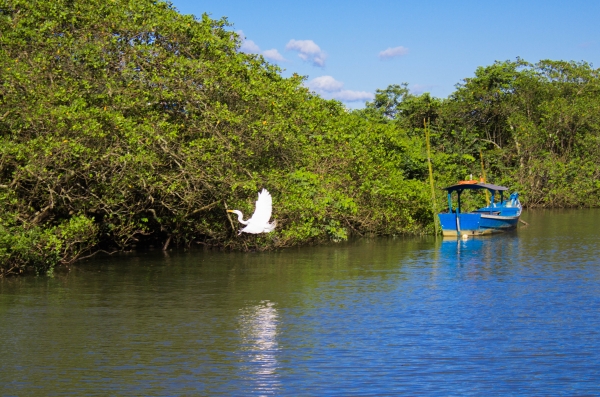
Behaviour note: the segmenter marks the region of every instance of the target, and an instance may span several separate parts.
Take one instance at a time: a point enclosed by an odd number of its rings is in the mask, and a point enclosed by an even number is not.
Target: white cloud
[[[286,60],[278,51],[277,49],[269,49],[271,50],[266,50],[262,52],[263,56],[268,59],[275,61],[281,62]]]
[[[336,80],[331,76],[321,76],[314,79],[307,83],[310,89],[317,90],[328,92],[332,92],[341,90],[343,86],[343,83]]]
[[[260,53],[260,50],[259,46],[254,43],[254,41],[250,40],[246,40],[244,39],[240,48],[240,51],[246,53]]]
[[[390,59],[396,57],[403,56],[407,54],[408,54],[408,48],[402,46],[398,46],[398,47],[391,48],[391,47],[379,53],[378,56],[381,59]]]
[[[333,98],[338,100],[346,102],[361,101],[373,100],[375,96],[371,93],[363,91],[342,90],[335,93]]]
[[[344,102],[348,102],[372,100],[375,96],[371,93],[361,91],[343,90],[344,83],[336,80],[331,76],[320,76],[306,83],[307,87],[327,99],[336,99]]]
[[[236,31],[236,32],[241,40],[240,52],[249,53],[260,53],[260,49],[259,47],[254,41],[246,39],[244,32],[241,30]]]
[[[273,61],[280,62],[286,61],[286,59],[279,53],[277,49],[271,49],[263,51],[260,48],[254,41],[246,39],[242,30],[238,30],[236,33],[241,37],[242,43],[240,47],[240,52],[251,54],[262,54],[265,58]]]
[[[298,56],[305,61],[312,62],[315,66],[324,67],[325,65],[325,60],[327,56],[325,52],[321,50],[319,46],[315,42],[311,40],[299,40],[291,39],[287,44],[285,48],[287,50],[293,50],[299,52]]]

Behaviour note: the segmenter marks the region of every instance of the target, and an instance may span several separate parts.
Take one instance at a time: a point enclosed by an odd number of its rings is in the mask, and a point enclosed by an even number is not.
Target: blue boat
[[[486,183],[473,181],[464,181],[457,184],[444,188],[447,192],[448,198],[448,211],[438,214],[444,237],[458,237],[483,235],[515,229],[517,227],[522,210],[522,206],[519,200],[517,192],[511,194],[508,200],[504,200],[504,194],[509,188]],[[461,194],[466,190],[480,190],[487,189],[491,194],[490,204],[485,207],[466,213],[461,213]],[[455,209],[452,208],[452,193],[457,192],[457,205]],[[500,197],[499,202],[495,202],[498,192]]]

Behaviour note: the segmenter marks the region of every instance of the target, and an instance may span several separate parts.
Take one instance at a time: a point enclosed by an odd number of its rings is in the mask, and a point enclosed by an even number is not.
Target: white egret
[[[256,202],[255,210],[251,218],[244,222],[242,212],[238,210],[226,210],[229,212],[237,214],[239,222],[247,226],[240,230],[239,235],[243,232],[255,234],[272,232],[275,229],[276,221],[269,223],[272,211],[272,198],[269,192],[263,188],[261,192],[258,193],[258,199]]]

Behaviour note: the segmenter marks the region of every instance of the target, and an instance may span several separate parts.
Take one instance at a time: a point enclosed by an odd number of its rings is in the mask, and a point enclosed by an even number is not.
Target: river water
[[[49,277],[27,277],[0,280],[0,396],[215,395],[359,396],[364,395],[600,395],[600,210],[528,211],[522,217],[531,224],[513,233],[463,241],[428,238],[371,239],[323,247],[306,247],[266,253],[231,253],[204,251],[171,252],[167,255],[157,251],[101,258],[82,263],[69,273]]]

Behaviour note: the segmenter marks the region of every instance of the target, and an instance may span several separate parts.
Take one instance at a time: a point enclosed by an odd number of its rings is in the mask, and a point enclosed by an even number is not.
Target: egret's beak
[[[233,210],[226,210],[226,212],[233,212]]]

